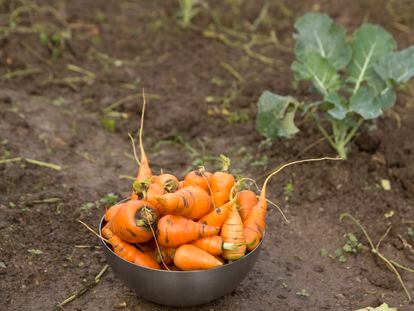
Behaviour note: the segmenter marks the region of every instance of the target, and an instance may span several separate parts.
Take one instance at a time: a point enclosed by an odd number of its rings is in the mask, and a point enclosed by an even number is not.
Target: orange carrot
[[[108,209],[106,211],[104,217],[105,221],[108,222],[114,217],[119,210],[125,203],[126,202],[121,202],[123,203],[119,203],[112,206]]]
[[[179,185],[178,189],[180,189],[184,188],[184,181],[179,181]]]
[[[225,260],[219,256],[213,256],[223,264],[225,264]]]
[[[157,229],[158,227],[157,239],[158,243],[162,246],[170,248],[175,248],[180,245],[190,242],[199,238],[218,234],[219,230],[218,228],[210,226],[197,223],[193,221],[182,216],[176,215],[168,215],[161,218],[158,222]]]
[[[199,187],[193,186],[189,186],[172,193],[167,193],[163,195],[157,195],[153,197],[158,200],[162,207],[163,214],[171,214],[184,216],[188,218],[193,220],[197,220],[211,211],[212,202],[210,196],[204,190]]]
[[[231,190],[235,184],[235,179],[231,174],[224,172],[217,172],[213,174],[211,180],[211,184],[210,184],[212,192],[212,196],[214,203],[214,207],[218,207],[229,201],[229,196]]]
[[[166,192],[171,193],[177,191],[179,186],[179,182],[177,178],[174,175],[170,174],[162,174],[160,175],[155,177],[153,182],[161,186]]]
[[[241,244],[226,243],[224,242],[222,237],[220,236],[208,236],[210,237],[206,237],[198,239],[192,242],[191,244],[196,246],[202,249],[215,256],[218,256],[222,254],[224,250],[233,250],[237,249],[240,245]]]
[[[199,218],[198,223],[205,224],[216,227],[221,228],[222,225],[227,218],[231,208],[234,202],[233,201],[229,201],[221,206],[216,208],[211,212],[200,219]]]
[[[109,229],[123,240],[130,243],[143,243],[152,239],[153,235],[150,226],[155,227],[158,218],[156,210],[150,205],[142,201],[134,200],[130,200],[123,205],[109,223]]]
[[[109,242],[112,246],[114,250],[115,254],[128,261],[144,267],[152,268],[156,269],[160,269],[159,265],[150,254],[144,253],[140,251],[134,246],[123,241],[109,229],[107,224],[102,230],[102,235],[109,240]]]
[[[184,187],[191,186],[196,186],[200,187],[206,191],[207,193],[211,193],[210,192],[209,186],[212,175],[210,172],[202,172],[198,170],[194,170],[189,173],[185,176],[183,185]]]
[[[224,250],[221,256],[225,259],[230,260],[236,260],[244,256],[246,252],[246,248],[245,241],[243,223],[235,204],[233,204],[228,217],[222,226],[220,234],[223,239],[223,243],[230,243],[237,246],[232,249],[228,250]]]
[[[187,244],[182,245],[176,250],[174,258],[174,264],[179,268],[184,271],[197,270],[204,270],[209,269],[223,265],[223,263],[218,260],[212,255],[205,251],[193,245]]]
[[[256,194],[252,191],[248,190],[243,190],[239,192],[238,191],[236,202],[239,208],[239,212],[243,222],[250,213],[252,209],[257,203],[257,198]]]
[[[141,123],[139,133],[139,141],[141,158],[140,159],[140,163],[136,179],[133,184],[133,191],[137,194],[139,198],[142,198],[144,194],[152,180],[152,172],[149,165],[148,159],[145,152],[143,145],[143,141],[142,137],[144,122],[146,103],[144,89],[143,92],[143,104],[141,116]],[[134,147],[135,149],[135,144]]]
[[[197,247],[206,251],[212,255],[217,256],[222,254],[223,250],[223,240],[221,236],[209,236],[211,237],[207,237],[195,240],[190,244],[197,246]]]
[[[156,183],[151,183],[148,187],[144,194],[142,199],[143,201],[148,203],[159,211],[159,215],[162,212],[161,207],[158,201],[155,197],[159,195],[163,195],[165,192],[163,187]]]

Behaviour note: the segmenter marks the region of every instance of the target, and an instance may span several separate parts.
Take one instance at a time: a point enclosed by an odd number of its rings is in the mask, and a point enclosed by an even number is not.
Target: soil
[[[96,238],[78,223],[78,218],[96,228],[106,205],[99,200],[109,193],[115,193],[120,199],[128,195],[131,181],[121,175],[133,176],[137,170],[127,133],[137,133],[142,87],[148,95],[145,131],[145,144],[155,173],[162,169],[178,176],[204,162],[208,169],[215,169],[215,158],[222,153],[231,157],[234,172],[257,179],[260,185],[269,169],[293,159],[315,157],[334,154],[311,123],[299,120],[300,134],[292,140],[279,140],[267,145],[255,129],[256,102],[262,91],[268,90],[305,99],[311,96],[308,88],[292,86],[290,68],[294,19],[310,9],[326,12],[350,30],[365,21],[381,24],[395,36],[400,47],[412,46],[414,26],[412,1],[316,1],[270,1],[267,16],[254,32],[268,37],[271,29],[276,31],[280,45],[269,44],[257,45],[253,50],[272,59],[274,63],[268,64],[249,56],[241,49],[203,35],[203,31],[210,30],[214,20],[222,25],[214,31],[231,28],[250,36],[252,24],[265,3],[261,1],[205,1],[203,12],[194,18],[192,27],[184,29],[178,25],[176,15],[178,4],[174,1],[129,1],[78,0],[74,1],[37,1],[38,8],[54,7],[57,15],[31,6],[30,13],[19,14],[18,29],[0,37],[0,155],[3,160],[18,157],[39,160],[61,166],[61,171],[23,161],[0,164],[0,262],[0,299],[3,310],[49,310],[93,280],[106,263]],[[414,266],[414,255],[401,243],[398,234],[410,242],[406,228],[413,227],[414,205],[414,109],[410,86],[400,92],[395,108],[376,121],[367,123],[352,145],[348,161],[315,163],[290,167],[273,180],[269,190],[270,197],[282,207],[291,223],[286,225],[277,210],[269,209],[266,238],[259,260],[247,279],[233,293],[196,309],[208,310],[352,310],[385,302],[403,311],[413,310],[395,276],[371,254],[366,240],[358,228],[349,220],[339,221],[339,215],[347,211],[361,221],[376,242],[391,224],[392,228],[380,247],[384,254],[409,266]],[[63,308],[69,310],[170,310],[138,298],[109,269],[98,284]],[[51,49],[40,43],[39,33],[24,32],[25,27],[34,30],[39,23],[55,33],[70,30],[71,36],[62,47],[55,43],[55,60],[51,54]],[[364,245],[362,253],[347,256],[343,264],[334,255],[336,249],[344,246],[346,233],[354,233]],[[11,12],[29,1],[0,1],[0,27],[8,26]],[[402,270],[401,274],[409,291],[414,295],[414,276]],[[390,180],[391,190],[385,191],[381,186],[381,179]],[[21,74],[7,78],[6,73],[17,71]],[[111,116],[104,108],[114,103]],[[287,183],[294,191],[285,191]]]

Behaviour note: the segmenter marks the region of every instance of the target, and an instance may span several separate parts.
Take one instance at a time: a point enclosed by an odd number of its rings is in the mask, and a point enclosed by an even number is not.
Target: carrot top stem
[[[178,190],[178,188],[177,184],[174,180],[170,179],[168,180],[164,183],[164,188],[168,193],[172,193]]]
[[[137,194],[140,199],[146,198],[148,187],[150,183],[150,180],[146,180],[142,181],[135,180],[132,185],[133,191]]]
[[[136,218],[135,222],[137,226],[142,227],[148,228],[152,226],[152,224],[156,223],[158,218],[154,209],[143,206],[136,214]]]

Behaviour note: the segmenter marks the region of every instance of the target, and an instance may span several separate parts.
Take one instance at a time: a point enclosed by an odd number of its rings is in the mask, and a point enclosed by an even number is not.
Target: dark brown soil
[[[176,23],[176,1],[62,1],[37,1],[40,6],[53,5],[59,16],[32,9],[30,15],[22,14],[18,25],[29,27],[46,20],[50,28],[71,29],[71,37],[61,49],[62,57],[52,61],[50,51],[40,43],[38,34],[13,32],[0,38],[0,75],[29,68],[41,69],[40,73],[0,79],[0,158],[24,157],[61,165],[61,172],[25,162],[0,163],[0,278],[0,299],[3,310],[49,310],[92,280],[106,263],[95,237],[76,221],[80,219],[96,227],[106,206],[98,201],[111,191],[123,198],[129,193],[130,181],[117,176],[136,174],[136,164],[129,156],[131,149],[127,133],[137,131],[142,86],[147,90],[149,103],[146,117],[145,142],[154,170],[164,169],[180,176],[191,167],[222,153],[231,157],[234,171],[263,181],[263,176],[273,167],[296,158],[317,157],[333,153],[324,141],[308,149],[320,136],[311,123],[299,122],[302,132],[293,140],[277,140],[270,146],[261,143],[262,138],[255,130],[255,103],[263,89],[304,98],[310,95],[306,89],[295,90],[292,86],[290,69],[293,25],[295,18],[306,11],[320,9],[351,29],[366,21],[381,24],[396,36],[400,48],[413,44],[414,22],[410,13],[414,8],[413,1],[271,1],[267,17],[255,32],[264,36],[275,30],[283,48],[270,44],[253,47],[255,51],[276,60],[271,66],[246,55],[244,51],[203,36],[202,30],[208,30],[214,15],[224,26],[248,34],[246,23],[255,21],[263,5],[263,1],[205,1],[209,8],[194,19],[195,29],[183,29]],[[395,276],[369,252],[367,240],[350,220],[339,222],[339,215],[347,210],[363,223],[376,242],[390,225],[394,226],[380,248],[390,257],[414,267],[413,254],[402,245],[398,234],[410,241],[406,228],[414,226],[414,105],[408,91],[401,91],[396,107],[377,121],[366,125],[352,146],[350,157],[346,162],[324,162],[291,167],[274,179],[269,190],[271,197],[282,206],[291,222],[288,226],[274,208],[269,210],[266,240],[259,261],[250,275],[233,293],[198,309],[209,310],[352,310],[385,302],[404,311],[413,310]],[[97,286],[64,307],[68,310],[113,310],[125,302],[128,310],[168,310],[163,307],[139,299],[109,270]],[[342,263],[337,259],[321,255],[321,248],[332,254],[345,243],[344,234],[354,232],[365,246],[364,251]],[[10,13],[27,1],[6,1],[0,1],[0,27],[7,26]],[[133,96],[116,106],[115,127],[101,123],[107,117],[102,109],[128,96]],[[401,271],[409,291],[414,295],[414,275]],[[289,200],[285,200],[284,186],[290,182],[294,187]],[[380,179],[389,179],[392,188],[389,192],[382,189]],[[240,81],[226,69],[228,64],[240,74]],[[225,102],[207,102],[213,97],[227,97]],[[90,71],[90,75],[79,72],[79,68]],[[383,216],[390,211],[395,213],[389,218]],[[213,164],[208,161],[205,165],[213,170]],[[60,198],[49,203],[41,200]],[[69,77],[78,77],[73,81],[63,80]]]

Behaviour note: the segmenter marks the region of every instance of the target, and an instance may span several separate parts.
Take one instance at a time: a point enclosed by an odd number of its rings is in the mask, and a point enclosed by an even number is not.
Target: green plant
[[[108,193],[105,195],[99,200],[106,208],[112,206],[116,204],[118,200],[118,195],[117,195],[113,193]]]
[[[343,247],[342,248],[343,251],[347,253],[356,254],[362,251],[363,245],[359,241],[355,235],[351,233],[348,233],[346,236],[346,241]]]
[[[177,14],[180,23],[182,27],[186,28],[191,24],[191,20],[201,12],[201,8],[197,0],[180,0],[179,3],[179,10]]]
[[[363,24],[353,32],[351,40],[347,40],[346,29],[335,23],[327,15],[318,13],[307,13],[298,19],[295,24],[296,32],[295,37],[296,41],[295,52],[296,59],[291,66],[296,82],[303,81],[310,81],[315,91],[322,97],[318,102],[304,103],[290,96],[282,96],[266,91],[261,96],[258,102],[257,130],[267,138],[274,138],[278,136],[290,137],[299,131],[294,122],[296,110],[302,111],[308,118],[313,120],[322,134],[336,151],[340,157],[346,158],[348,150],[347,145],[353,138],[364,121],[374,119],[380,116],[384,110],[391,108],[396,100],[396,89],[398,85],[406,82],[414,76],[414,46],[399,51],[395,51],[397,45],[392,35],[378,25]]]
[[[48,34],[48,33],[43,31],[39,33],[39,39],[40,43],[48,49],[51,54],[53,60],[54,59],[55,60],[61,57],[62,57],[65,46],[65,38],[62,34],[57,32],[52,34]]]

